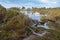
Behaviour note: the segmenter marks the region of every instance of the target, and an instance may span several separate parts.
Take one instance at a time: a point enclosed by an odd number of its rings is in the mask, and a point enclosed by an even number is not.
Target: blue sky
[[[4,5],[3,6],[7,8],[14,7],[22,7],[23,6],[32,8],[30,7],[39,7],[37,8],[42,7],[60,7],[60,0],[0,0],[0,4]]]

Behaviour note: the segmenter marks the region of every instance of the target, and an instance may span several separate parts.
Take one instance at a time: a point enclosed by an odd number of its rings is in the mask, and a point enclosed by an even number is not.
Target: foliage
[[[14,10],[18,12],[20,12],[20,8],[16,7],[12,7],[8,9]]]
[[[15,8],[11,8],[7,9],[0,5],[0,21],[1,23],[1,20],[6,22],[2,24],[0,23],[0,40],[15,40],[16,38],[16,40],[26,37],[26,33],[28,36],[31,35],[31,31],[27,28],[28,26],[31,27],[28,25],[32,24],[32,19],[31,19],[27,16],[22,13],[16,11],[20,11],[20,9],[18,8],[13,7]],[[50,22],[52,23],[48,23],[51,25],[50,28],[51,26],[55,28],[56,29],[51,29],[37,28],[32,28],[33,30],[37,32],[41,32],[45,30],[49,32],[48,34],[47,34],[43,37],[41,37],[33,40],[60,40],[60,24],[54,23]],[[52,8],[47,8],[49,9],[43,8],[34,8],[31,10],[41,12],[43,14],[49,13],[48,14],[48,16],[47,17],[43,16],[42,15],[42,19],[47,19],[45,18],[57,21],[56,18],[57,16],[60,17],[60,9]],[[21,9],[25,9],[25,7],[24,7]],[[59,19],[59,18],[58,17],[58,19]],[[33,22],[34,22],[34,21],[33,20]],[[36,20],[36,22],[37,22],[37,21]],[[49,26],[49,25],[48,24],[48,26]]]
[[[47,16],[45,17],[45,16],[42,16],[42,18],[44,20],[44,19],[50,19],[50,20],[54,20],[55,21],[55,23],[52,22],[48,22],[48,25],[49,27],[53,27],[51,29],[48,29],[46,31],[50,32],[46,35],[44,37],[37,38],[36,40],[60,40],[60,23],[57,23],[57,21],[60,22],[60,9],[59,8],[47,8],[46,10],[45,8],[34,8],[33,10],[40,12],[42,14],[44,13],[44,14],[47,14]],[[59,17],[56,19],[56,17]],[[34,40],[35,40],[35,39]]]
[[[25,7],[22,7],[22,9],[25,9]]]
[[[4,9],[2,11],[5,13],[5,17],[2,18],[5,19],[5,23],[0,25],[0,30],[1,32],[0,32],[0,37],[1,39],[0,40],[8,40],[12,38],[12,39],[15,39],[15,38],[17,39],[21,37],[25,37],[25,32],[27,31],[25,30],[29,23],[29,17],[19,12],[17,12],[16,10],[13,10],[13,9],[6,9],[6,11],[4,12]],[[6,13],[5,12],[6,12]]]
[[[1,4],[0,6],[0,23],[3,23],[4,18],[6,14],[6,8],[4,8]]]

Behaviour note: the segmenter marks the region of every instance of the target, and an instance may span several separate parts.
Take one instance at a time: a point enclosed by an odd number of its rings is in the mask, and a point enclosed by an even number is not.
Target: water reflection
[[[34,13],[31,11],[20,11],[23,13],[27,15],[31,18],[35,20],[41,21],[40,20],[41,16],[40,13],[36,12]]]
[[[42,27],[48,29],[46,28],[50,28],[46,25],[48,24],[46,23],[43,25],[39,25],[36,27]]]
[[[41,20],[42,15],[43,16],[47,16],[47,14],[41,14],[37,12],[32,13],[34,12],[32,11],[20,11],[26,15],[30,16],[28,17],[34,20],[42,21]],[[43,25],[38,24],[37,28],[38,27],[48,28],[47,23],[43,23],[45,24]],[[32,25],[34,28],[36,24],[33,24],[35,25]]]

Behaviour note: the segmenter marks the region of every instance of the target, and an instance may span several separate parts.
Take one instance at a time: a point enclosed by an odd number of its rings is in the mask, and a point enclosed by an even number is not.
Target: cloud
[[[41,2],[46,3],[50,2],[47,0],[38,0]]]
[[[53,7],[60,6],[60,1],[59,3],[60,0],[13,0],[15,1],[11,0],[0,0],[0,4],[1,4],[6,7],[8,8],[11,7],[22,7],[23,6],[32,8],[30,7]]]
[[[51,4],[56,4],[57,2],[58,1],[50,0],[38,0],[39,2],[44,3],[49,3],[47,4],[51,3],[49,4],[53,3]]]
[[[8,8],[13,7],[20,7],[25,6],[26,8],[30,7],[29,8],[33,7],[37,7],[37,6],[34,2],[30,1],[25,0],[27,1],[21,1],[23,0],[19,1],[19,0],[13,2],[6,0],[8,1],[0,1],[0,5],[1,3],[4,7]],[[15,4],[15,2],[16,2],[16,3]],[[26,2],[27,2],[27,3],[26,4]]]
[[[36,0],[40,3],[41,3],[43,4],[39,4],[43,7],[59,7],[60,5],[59,6],[60,2],[59,0]]]

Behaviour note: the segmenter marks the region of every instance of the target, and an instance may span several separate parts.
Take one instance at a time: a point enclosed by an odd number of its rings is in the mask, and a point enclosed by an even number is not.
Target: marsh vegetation
[[[0,6],[0,40],[60,40],[60,8],[35,8],[29,9],[31,8],[25,9],[25,7],[20,8],[16,7],[6,8],[1,5]],[[46,29],[46,27],[47,27],[47,28]],[[39,35],[40,35],[40,36],[39,37]]]

